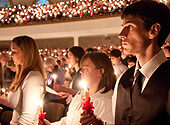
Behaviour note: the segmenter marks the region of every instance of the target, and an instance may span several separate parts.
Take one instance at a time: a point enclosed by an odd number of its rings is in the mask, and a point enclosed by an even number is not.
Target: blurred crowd
[[[32,22],[42,22],[46,21],[63,20],[68,20],[74,18],[81,18],[97,16],[105,15],[109,15],[116,14],[121,12],[125,6],[127,6],[135,1],[136,0],[72,0],[70,1],[60,2],[52,4],[40,5],[36,5],[34,4],[31,6],[20,5],[20,4],[13,7],[5,7],[0,9],[0,23],[1,25],[8,24],[20,24]]]
[[[52,21],[59,20],[68,20],[76,18],[81,18],[98,16],[107,15],[111,15],[121,13],[124,7],[135,2],[137,0],[69,0],[71,1],[60,2],[52,4],[40,5],[33,4],[32,6],[20,5],[21,4],[11,7],[4,7],[0,8],[0,25],[15,24],[31,23],[40,22]],[[169,4],[167,0],[156,0],[165,4]]]
[[[121,13],[124,7],[129,5],[130,4],[135,2],[137,0],[69,0],[71,1],[60,2],[52,4],[40,5],[33,4],[32,6],[18,5],[11,7],[6,7],[0,8],[0,25],[13,24],[33,23],[34,22],[42,22],[60,20],[69,20],[75,18],[81,18],[106,15],[111,15]],[[158,0],[156,1],[162,2],[166,4],[168,4],[167,0]]]

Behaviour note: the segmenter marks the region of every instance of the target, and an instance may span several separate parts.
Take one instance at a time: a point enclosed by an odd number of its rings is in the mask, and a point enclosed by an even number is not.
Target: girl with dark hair
[[[52,123],[46,120],[42,121],[39,121],[39,125],[78,125],[82,124],[85,125],[89,125],[93,123],[94,121],[97,125],[101,125],[97,123],[104,122],[108,122],[106,123],[111,124],[113,123],[112,110],[111,103],[112,105],[112,93],[113,95],[112,87],[115,83],[116,82],[116,78],[114,74],[114,72],[111,61],[107,55],[103,53],[90,53],[88,54],[87,54],[81,59],[80,66],[82,70],[80,71],[81,73],[82,80],[84,80],[87,82],[87,86],[89,90],[89,95],[93,103],[94,108],[94,112],[89,113],[91,114],[84,115],[85,112],[83,112],[82,105],[82,100],[84,96],[84,92],[83,90],[78,92],[73,99],[70,104],[68,109],[67,116],[61,119],[60,121]],[[98,120],[98,118],[96,118],[96,114],[100,119],[102,120]],[[90,118],[85,116],[89,116],[93,118]],[[81,117],[81,113],[82,115],[84,117]]]
[[[80,61],[82,57],[85,53],[84,49],[78,46],[75,46],[71,48],[70,49],[68,53],[68,64],[72,66],[71,67],[75,68],[76,73],[74,74],[73,79],[69,86],[69,88],[64,86],[58,85],[59,84],[55,85],[54,90],[58,91],[59,90],[64,92],[60,92],[60,94],[62,97],[63,98],[67,98],[67,104],[70,103],[71,98],[71,94],[73,96],[75,96],[78,91],[79,89],[80,91],[79,82],[81,80],[80,67]],[[68,98],[69,96],[70,98],[70,99]]]

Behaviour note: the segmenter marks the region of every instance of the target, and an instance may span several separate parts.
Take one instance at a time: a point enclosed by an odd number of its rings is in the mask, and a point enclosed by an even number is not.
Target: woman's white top
[[[93,102],[94,110],[94,114],[98,117],[102,119],[104,121],[110,124],[114,123],[113,122],[112,109],[112,99],[113,91],[111,90],[106,93],[100,93],[105,89],[102,89],[96,93],[92,96],[90,97],[92,102]],[[80,121],[81,113],[83,113],[82,106],[82,99],[84,96],[84,91],[81,91],[77,93],[71,102],[69,106],[68,113],[67,111],[67,116],[62,118],[61,120],[57,122],[51,123],[51,125],[81,125],[79,121]]]
[[[8,97],[8,101],[9,103],[13,108],[14,109],[12,119],[10,123],[12,125],[38,125],[39,107],[40,107],[39,103],[43,98],[43,94],[44,88],[43,90],[44,84],[43,77],[39,71],[30,71],[25,78],[22,84],[18,89],[18,90],[13,93],[14,92],[9,92]]]

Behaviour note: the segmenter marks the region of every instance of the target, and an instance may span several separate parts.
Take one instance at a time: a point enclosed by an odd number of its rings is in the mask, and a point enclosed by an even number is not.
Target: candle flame
[[[87,89],[87,85],[86,81],[82,80],[81,79],[80,83],[81,88],[85,89],[83,90]]]
[[[40,100],[39,103],[40,109],[40,113],[43,113],[43,100]]]
[[[84,95],[85,99],[88,99],[89,95],[86,81],[82,80],[81,82],[80,80],[80,85],[83,89],[84,87]]]
[[[55,81],[57,77],[57,75],[55,74],[53,74],[52,77]]]
[[[4,94],[6,90],[5,89],[5,88],[2,88],[1,90]]]
[[[69,68],[71,68],[71,65],[68,65]]]
[[[44,106],[43,105],[43,101],[41,99],[39,102],[40,107]]]

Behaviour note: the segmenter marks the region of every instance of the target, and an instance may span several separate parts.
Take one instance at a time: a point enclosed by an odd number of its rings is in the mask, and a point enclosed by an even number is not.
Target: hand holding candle
[[[93,102],[90,101],[91,99],[89,95],[88,88],[87,90],[87,85],[85,81],[81,81],[80,83],[81,85],[84,89],[84,93],[83,104],[82,103],[83,107],[82,105],[83,113],[81,115],[80,122],[82,125],[86,125],[90,123],[90,124],[95,125],[103,125],[103,123],[101,119],[97,118],[96,114],[95,116],[94,113],[93,108],[94,110]]]

